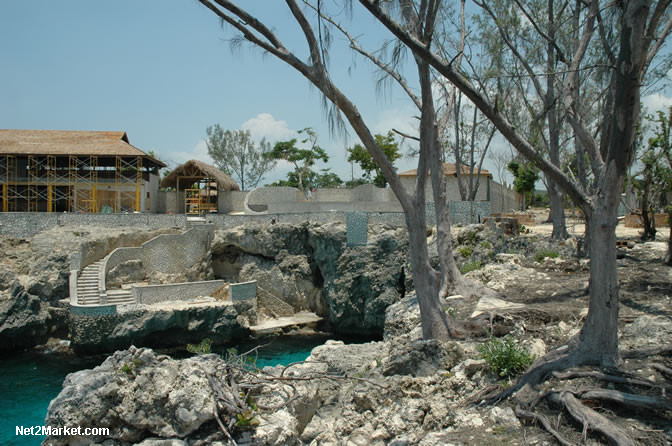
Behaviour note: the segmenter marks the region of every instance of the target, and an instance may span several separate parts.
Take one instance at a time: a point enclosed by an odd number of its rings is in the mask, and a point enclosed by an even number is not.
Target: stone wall
[[[96,214],[42,213],[6,213],[0,212],[0,236],[12,238],[29,238],[40,232],[57,226],[80,227],[86,227],[90,226],[114,228],[125,227],[140,227],[150,229],[177,227],[185,227],[186,221],[184,215],[141,214]]]
[[[161,235],[145,243],[141,247],[123,248],[115,249],[106,259],[101,269],[102,274],[106,277],[110,270],[123,262],[136,259],[141,260],[147,273],[158,272],[168,274],[175,274],[185,270],[202,260],[209,248],[210,243],[214,235],[214,227],[210,225],[200,225],[182,234],[167,234]],[[101,282],[101,290],[104,290],[104,284]]]
[[[491,180],[491,211],[494,213],[505,213],[521,209],[520,208],[521,195],[514,191],[511,185],[502,185]]]

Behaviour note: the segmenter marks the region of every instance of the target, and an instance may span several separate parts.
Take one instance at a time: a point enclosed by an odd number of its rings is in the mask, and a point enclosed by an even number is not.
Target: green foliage
[[[359,144],[347,149],[349,156],[347,162],[356,162],[364,172],[364,177],[367,182],[371,182],[378,187],[385,187],[387,183],[380,168],[366,148]],[[392,164],[401,157],[399,150],[398,144],[395,139],[394,133],[390,131],[386,136],[378,134],[375,135],[376,142]]]
[[[463,274],[480,269],[482,265],[480,261],[474,261],[466,263],[460,268],[460,272]]]
[[[476,243],[477,236],[477,232],[475,231],[470,231],[466,234],[464,242],[472,245]]]
[[[334,173],[328,171],[331,169],[321,169],[322,173],[318,173],[310,169],[305,169],[302,181],[304,189],[325,188],[339,188],[344,182]],[[266,185],[272,187],[292,187],[301,189],[297,173],[294,171],[288,173],[287,180],[279,180],[273,183]]]
[[[255,414],[253,410],[246,410],[236,415],[237,419],[235,425],[243,430],[245,430],[260,424],[258,419],[254,416]]]
[[[527,162],[521,163],[517,161],[511,161],[507,166],[508,170],[515,176],[513,184],[516,192],[527,195],[528,192],[533,192],[535,189],[535,184],[539,179],[539,171],[537,167],[529,161]],[[533,194],[529,194],[531,199]]]
[[[238,183],[243,191],[249,188],[255,188],[266,173],[275,167],[277,161],[267,156],[270,151],[270,144],[265,139],[261,140],[258,146],[254,142],[249,131],[240,130],[232,131],[222,129],[218,123],[206,129],[207,136],[206,143],[208,153],[219,169],[232,176]]]
[[[554,250],[543,249],[536,252],[534,257],[536,261],[540,263],[544,261],[545,258],[556,258],[560,257],[558,252]]]
[[[350,180],[346,181],[344,184],[346,188],[355,188],[362,185],[366,184],[370,184],[370,182],[363,178],[356,178],[358,179]]]
[[[491,336],[487,341],[477,347],[481,358],[485,360],[490,370],[499,376],[505,378],[509,378],[527,369],[532,363],[534,358],[527,350],[522,347],[518,346],[513,338],[509,336],[499,339]]]
[[[125,362],[120,369],[121,372],[129,375],[133,373],[133,367],[131,363]]]
[[[317,135],[312,128],[304,128],[297,133],[307,136],[299,142],[304,146],[308,145],[309,148],[301,148],[297,147],[297,139],[286,141],[276,143],[272,150],[264,155],[265,158],[271,160],[284,160],[294,165],[294,172],[297,182],[297,187],[305,192],[307,185],[303,178],[308,176],[312,170],[310,168],[318,161],[328,162],[329,158],[328,154],[318,145],[317,139]],[[272,184],[276,186],[282,184]]]
[[[211,353],[212,340],[206,338],[201,341],[201,344],[187,344],[187,351],[194,354],[207,354]]]
[[[473,247],[469,246],[466,246],[458,248],[458,252],[459,252],[461,256],[467,258],[471,256],[473,252]]]
[[[482,248],[486,249],[490,249],[492,248],[492,244],[490,242],[486,241],[483,241],[478,245]]]

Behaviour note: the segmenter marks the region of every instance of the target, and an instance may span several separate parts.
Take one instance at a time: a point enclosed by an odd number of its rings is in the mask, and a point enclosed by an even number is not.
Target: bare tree
[[[580,36],[572,54],[567,55],[569,74],[563,83],[561,96],[567,111],[568,120],[590,159],[594,180],[589,190],[585,190],[579,182],[573,180],[535,148],[506,118],[496,106],[477,90],[467,78],[449,61],[436,54],[383,9],[377,0],[359,0],[362,4],[398,38],[424,59],[468,97],[495,125],[499,131],[520,153],[533,162],[580,206],[586,217],[589,237],[591,262],[589,311],[581,330],[566,347],[554,350],[538,361],[505,395],[509,395],[526,383],[539,381],[555,370],[583,364],[594,364],[606,367],[616,367],[620,361],[618,345],[618,288],[615,229],[617,222],[617,212],[625,174],[632,156],[634,133],[640,110],[640,88],[644,76],[672,29],[668,1],[629,0],[605,6],[594,0],[587,3],[577,2],[578,14],[582,17]],[[599,142],[587,128],[577,107],[575,92],[579,87],[581,65],[595,35],[596,21],[602,7],[617,8],[619,32],[618,53],[611,68],[608,95],[604,103],[599,138]],[[551,43],[555,41],[547,35],[540,32],[541,38]]]
[[[312,83],[346,118],[363,144],[380,167],[381,171],[403,208],[409,235],[410,260],[415,287],[421,312],[423,335],[425,339],[444,339],[460,334],[460,329],[440,306],[439,295],[462,289],[467,293],[470,287],[466,287],[453,258],[448,207],[445,198],[445,186],[432,89],[430,65],[423,58],[416,58],[421,95],[418,99],[420,106],[420,142],[418,167],[414,190],[407,191],[354,104],[336,86],[331,79],[324,58],[323,40],[316,37],[324,31],[318,19],[317,33],[295,0],[286,0],[287,5],[303,34],[309,49],[309,58],[304,62],[282,43],[275,33],[266,24],[228,0],[198,0],[221,19],[222,23],[235,29],[243,39],[257,46],[292,67]],[[435,21],[439,13],[439,3],[435,3],[419,12],[412,8],[411,2],[404,2],[400,9],[409,25],[408,32],[414,39],[427,45],[431,45]],[[438,271],[431,266],[427,238],[426,203],[426,187],[430,176],[437,220],[437,241],[440,267]]]

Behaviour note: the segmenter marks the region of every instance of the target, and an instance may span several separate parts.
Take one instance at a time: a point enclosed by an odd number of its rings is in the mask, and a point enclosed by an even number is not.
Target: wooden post
[[[8,212],[8,186],[6,183],[2,185],[3,187],[3,201],[2,205],[3,209],[3,212]]]
[[[141,192],[140,185],[136,184],[136,211],[139,212],[141,211]]]

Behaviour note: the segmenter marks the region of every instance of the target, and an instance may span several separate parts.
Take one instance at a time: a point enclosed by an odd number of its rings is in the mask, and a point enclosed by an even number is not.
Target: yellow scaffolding
[[[72,208],[74,212],[96,213],[98,211],[96,194],[98,158],[94,155],[81,157],[75,156],[69,156],[69,187],[73,204]]]
[[[5,159],[6,173],[6,186],[5,203],[3,203],[3,209],[6,209],[6,212],[16,212],[17,208],[17,199],[19,198],[19,194],[17,176],[17,160],[15,156],[7,155]]]
[[[115,184],[116,188],[119,192],[118,208],[114,210],[121,212],[126,212],[141,211],[141,187],[143,182],[142,163],[142,157],[126,158],[117,155],[115,163]]]

